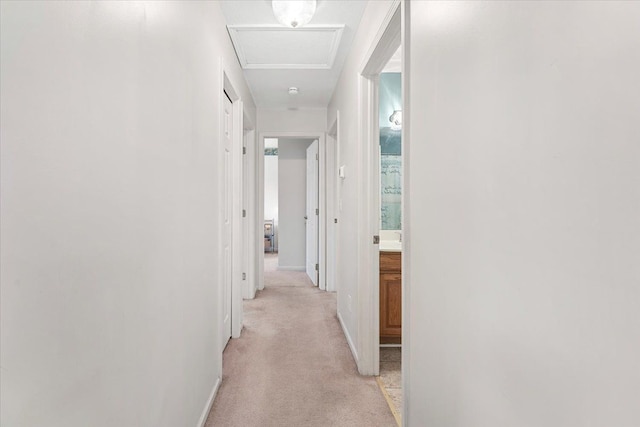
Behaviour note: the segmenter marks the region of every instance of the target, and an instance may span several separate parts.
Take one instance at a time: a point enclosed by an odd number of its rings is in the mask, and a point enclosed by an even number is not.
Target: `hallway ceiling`
[[[338,1],[334,0],[318,0],[316,13],[310,23],[301,28],[291,29],[280,24],[273,15],[270,0],[221,0],[222,8],[227,22],[229,33],[256,104],[260,108],[295,108],[326,107],[329,103],[367,2],[363,0]],[[298,95],[290,95],[287,90],[291,87],[298,87]]]

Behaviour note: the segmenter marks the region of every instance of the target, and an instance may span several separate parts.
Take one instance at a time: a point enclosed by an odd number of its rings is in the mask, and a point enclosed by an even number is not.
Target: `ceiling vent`
[[[331,69],[333,65],[339,47],[344,25],[307,26],[300,28],[290,28],[270,25],[252,26],[233,25],[227,27],[239,60],[243,69]]]

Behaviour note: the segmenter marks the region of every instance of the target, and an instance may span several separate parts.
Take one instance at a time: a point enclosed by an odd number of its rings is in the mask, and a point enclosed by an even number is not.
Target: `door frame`
[[[338,268],[339,256],[339,249],[337,245],[337,238],[339,231],[339,189],[338,176],[340,133],[340,111],[336,111],[336,118],[327,133],[326,150],[326,186],[327,190],[326,197],[327,225],[326,256],[326,290],[329,292],[337,292],[337,284],[336,280]]]
[[[226,71],[224,62],[221,58],[220,62],[221,72],[219,108],[219,137],[221,142],[224,137],[224,91],[232,101],[233,118],[232,163],[232,188],[233,192],[232,205],[232,270],[231,293],[231,338],[238,338],[241,332],[243,319],[242,300],[242,233],[241,211],[242,207],[242,160],[243,126],[244,113],[242,100],[229,77]],[[218,235],[222,237],[223,223],[224,193],[223,164],[223,157],[219,155],[218,164],[218,189],[217,200],[219,212]],[[219,318],[218,341],[220,345],[219,354],[223,354],[222,338],[224,334],[223,327],[223,317],[224,313],[223,306],[223,279],[222,268],[218,268],[218,302]],[[224,262],[223,255],[223,240],[218,239],[218,265],[222,266]]]
[[[257,198],[255,190],[256,186],[256,135],[255,128],[252,124],[248,116],[245,111],[243,122],[244,127],[243,150],[243,209],[246,214],[242,219],[243,225],[243,242],[244,246],[243,255],[243,299],[253,299],[257,290],[256,259],[256,240],[252,238],[257,232],[255,219],[256,215]]]
[[[305,155],[306,167],[306,172],[305,192],[306,196],[305,205],[305,235],[306,239],[305,244],[306,251],[305,256],[305,272],[314,284],[319,287],[319,258],[320,254],[319,250],[320,236],[319,227],[320,223],[319,212],[320,193],[319,188],[320,184],[319,175],[319,141],[315,138],[306,149]],[[315,250],[315,257],[313,260],[313,266],[310,266],[309,259],[309,251],[311,247]],[[311,202],[310,191],[315,192],[315,201]],[[310,243],[310,237],[315,239],[315,248]],[[310,185],[310,172],[312,169],[313,173],[312,185]],[[314,225],[315,233],[309,233],[311,225]],[[309,159],[310,150],[313,157]]]
[[[360,297],[358,301],[359,349],[358,366],[361,375],[379,375],[379,350],[380,346],[379,329],[380,316],[379,271],[379,246],[373,242],[373,236],[380,234],[380,195],[379,166],[380,162],[379,145],[379,103],[378,95],[380,74],[389,60],[401,44],[402,26],[401,0],[395,0],[390,6],[389,10],[363,61],[358,79],[359,84],[360,130],[362,137],[359,147],[359,160],[361,184],[360,192],[363,196],[358,202],[358,217],[360,221],[358,228],[358,289]],[[403,296],[406,280],[402,281]],[[403,98],[403,109],[406,102]]]
[[[260,132],[257,145],[257,186],[256,188],[258,205],[256,211],[257,215],[256,222],[260,226],[255,231],[262,230],[264,218],[264,138],[312,139],[317,139],[319,143],[319,225],[318,230],[319,250],[318,255],[319,273],[318,288],[322,290],[326,290],[326,249],[327,223],[326,196],[327,192],[326,179],[326,136],[324,132],[289,132],[270,131],[266,132]],[[264,254],[263,245],[258,244],[256,248],[258,279],[257,286],[258,290],[264,290]],[[263,237],[259,231],[256,235],[256,241],[262,242]]]

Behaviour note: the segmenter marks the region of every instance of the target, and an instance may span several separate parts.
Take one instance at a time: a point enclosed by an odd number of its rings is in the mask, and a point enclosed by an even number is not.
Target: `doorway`
[[[403,374],[401,366],[403,288],[402,262],[403,257],[402,228],[402,214],[400,209],[403,205],[402,188],[403,163],[401,145],[403,139],[402,130],[402,113],[403,105],[402,92],[401,5],[399,1],[394,3],[370,49],[359,79],[360,86],[363,145],[361,158],[362,178],[365,182],[366,193],[361,204],[364,224],[360,233],[360,240],[363,250],[359,259],[359,271],[362,278],[358,286],[361,297],[359,323],[362,327],[359,370],[364,375],[377,375],[380,384],[398,421],[402,412],[401,391],[401,378]]]
[[[379,375],[380,353],[381,318],[380,314],[381,302],[380,276],[382,271],[387,271],[402,261],[394,260],[387,266],[387,260],[381,258],[381,241],[384,249],[386,244],[392,244],[400,257],[403,245],[399,233],[381,233],[382,210],[381,159],[381,127],[389,123],[390,115],[381,119],[380,102],[380,76],[392,59],[398,52],[401,42],[401,13],[400,2],[396,2],[380,28],[379,32],[370,49],[359,79],[362,110],[361,109],[363,143],[361,157],[361,174],[366,190],[361,202],[363,224],[359,234],[359,241],[363,249],[358,260],[358,270],[362,278],[359,282],[360,305],[359,310],[359,323],[362,327],[362,337],[359,355],[359,369],[362,375]],[[402,67],[402,58],[400,53],[400,63]]]
[[[303,138],[280,137],[264,139],[264,236],[265,270],[296,271],[306,272],[311,282],[318,287],[318,266],[319,240],[318,235],[319,215],[318,198],[319,190],[318,167],[319,155],[318,151],[319,143],[317,139]]]
[[[379,381],[389,399],[389,404],[395,416],[400,419],[403,402],[403,394],[401,381],[402,329],[402,218],[401,206],[403,166],[402,159],[402,119],[401,48],[399,47],[380,74],[378,80],[379,140],[379,185],[380,202],[379,206],[380,218],[379,234],[380,238],[379,310],[380,322],[380,350]]]
[[[245,176],[243,172],[244,118],[243,103],[222,66],[222,91],[220,105],[221,140],[218,167],[219,179],[218,204],[220,208],[219,215],[219,232],[221,237],[219,241],[219,280],[220,346],[221,353],[231,338],[239,338],[242,327],[243,270],[245,266],[244,250],[245,252],[244,226],[242,214],[244,204],[243,193]]]
[[[234,116],[233,105],[230,97],[225,90],[223,100],[223,133],[222,172],[224,193],[223,191],[222,226],[223,230],[222,235],[222,304],[223,308],[222,315],[222,349],[226,346],[232,334],[231,318],[232,308],[232,254],[233,232],[232,222],[233,212],[232,188],[233,178],[232,158],[233,144],[233,120]]]
[[[259,140],[261,154],[260,169],[258,173],[261,178],[258,188],[261,192],[262,221],[261,226],[262,253],[260,270],[298,271],[306,273],[312,283],[320,289],[326,290],[326,222],[328,217],[325,211],[325,180],[324,164],[325,134],[284,133],[261,134]],[[259,283],[259,289],[264,289],[266,279],[264,273]]]

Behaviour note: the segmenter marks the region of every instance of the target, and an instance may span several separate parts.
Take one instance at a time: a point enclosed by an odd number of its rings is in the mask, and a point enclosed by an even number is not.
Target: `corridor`
[[[323,292],[313,286],[304,272],[276,271],[277,255],[268,255],[265,259],[265,289],[257,294],[256,299],[244,301],[245,319],[242,338],[230,341],[223,354],[223,381],[206,423],[206,427],[231,426],[372,426],[389,427],[397,425],[374,377],[360,376],[336,316],[336,294]]]
[[[640,1],[263,0],[131,1],[0,0],[0,427],[394,427],[640,427],[640,43]],[[303,150],[286,150],[296,141],[313,141]],[[264,223],[268,249],[280,252],[264,259]],[[265,208],[270,191],[279,201]]]

